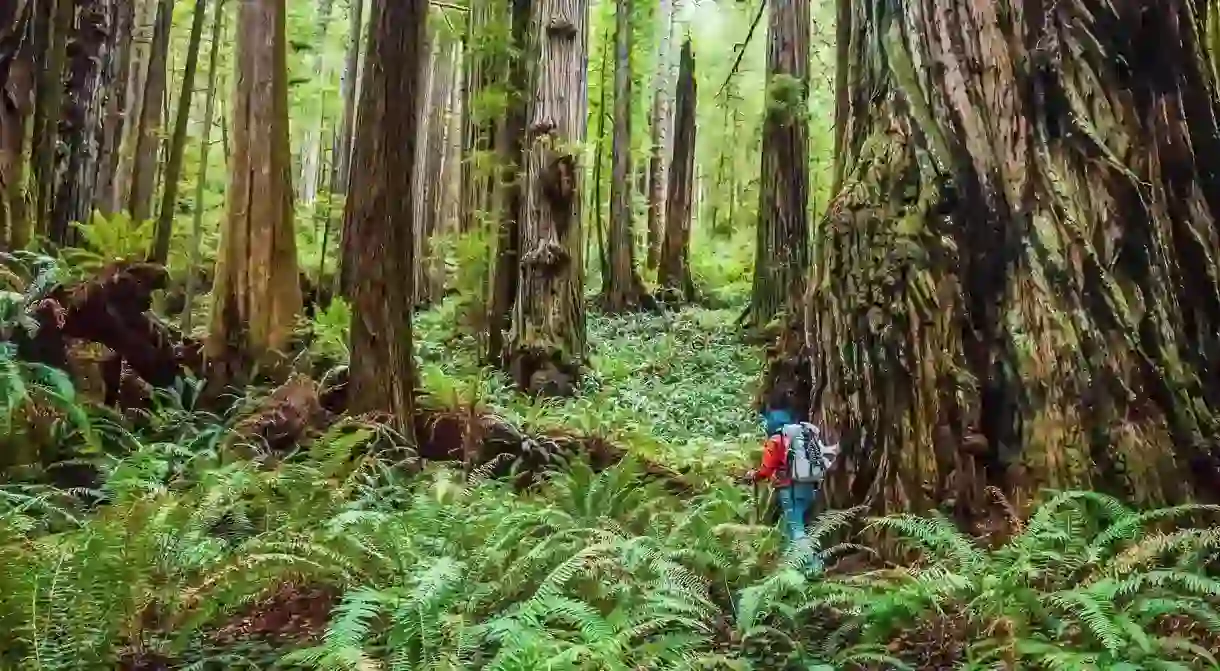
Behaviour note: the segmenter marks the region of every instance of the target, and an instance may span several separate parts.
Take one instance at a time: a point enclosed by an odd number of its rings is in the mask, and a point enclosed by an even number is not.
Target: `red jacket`
[[[771,479],[774,487],[785,487],[790,484],[790,480],[784,476],[787,456],[787,447],[785,438],[781,435],[769,437],[764,444],[761,467],[757,470],[757,476],[761,479]]]

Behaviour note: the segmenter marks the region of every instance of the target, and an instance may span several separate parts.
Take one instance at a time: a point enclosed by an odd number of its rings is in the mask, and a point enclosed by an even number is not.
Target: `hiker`
[[[754,483],[761,479],[770,479],[779,498],[783,514],[784,527],[790,545],[806,538],[805,517],[816,496],[818,488],[838,451],[838,445],[828,446],[823,443],[818,427],[806,422],[798,422],[790,409],[773,407],[766,410],[764,416],[768,438],[765,443],[761,467],[749,473],[746,478]]]

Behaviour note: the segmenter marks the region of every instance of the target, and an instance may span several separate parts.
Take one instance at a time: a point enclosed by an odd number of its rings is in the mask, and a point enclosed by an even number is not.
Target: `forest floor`
[[[763,433],[753,403],[765,356],[732,324],[740,310],[692,308],[666,314],[589,315],[590,368],[575,398],[536,401],[514,392],[501,375],[478,366],[478,342],[463,326],[465,305],[455,298],[416,317],[424,443],[439,420],[493,427],[513,434],[513,467],[533,462],[533,479],[500,480],[473,463],[422,463],[377,426],[353,417],[313,429],[283,450],[248,449],[231,441],[261,402],[257,393],[232,416],[214,416],[171,393],[137,421],[90,409],[94,431],[107,448],[92,453],[71,430],[58,438],[100,472],[96,487],[67,490],[29,485],[0,487],[0,629],[0,669],[389,669],[396,670],[670,669],[781,670],[1002,668],[1011,669],[1220,669],[1209,651],[1220,649],[1220,583],[1207,567],[1220,543],[1220,527],[1165,532],[1167,519],[1213,515],[1208,507],[1139,512],[1095,492],[1052,495],[1029,521],[1013,519],[1010,542],[997,548],[962,534],[945,518],[900,516],[870,521],[873,529],[916,551],[904,566],[873,561],[866,541],[850,533],[866,510],[822,511],[810,526],[812,557],[786,553],[755,492],[735,481],[757,458]],[[344,360],[345,310],[339,303],[311,324],[313,355]],[[589,448],[539,469],[532,455],[563,444]],[[679,474],[682,488],[657,470],[656,464]],[[593,459],[594,447],[614,459]]]

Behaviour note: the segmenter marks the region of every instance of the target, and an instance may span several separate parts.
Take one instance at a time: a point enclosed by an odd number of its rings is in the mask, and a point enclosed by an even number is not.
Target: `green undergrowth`
[[[763,364],[762,350],[744,343],[739,330],[733,325],[737,310],[690,308],[675,312],[588,316],[589,363],[575,398],[535,400],[516,392],[505,375],[478,365],[478,342],[456,329],[456,300],[417,317],[417,350],[422,390],[443,404],[458,404],[474,400],[529,431],[568,430],[611,438],[639,455],[709,475],[744,469],[761,442],[761,428],[752,402]]]

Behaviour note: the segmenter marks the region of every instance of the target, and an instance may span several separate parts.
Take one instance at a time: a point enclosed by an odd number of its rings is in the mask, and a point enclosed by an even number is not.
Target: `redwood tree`
[[[345,295],[351,296],[353,311],[350,338],[349,408],[354,412],[384,411],[392,414],[401,430],[409,430],[412,424],[413,366],[411,314],[413,247],[413,202],[412,177],[420,114],[421,66],[426,53],[425,31],[428,0],[374,1],[369,26],[368,64],[362,89],[350,195],[346,212],[343,240],[344,268],[360,268],[360,273],[347,273]]]
[[[519,233],[520,271],[508,347],[508,365],[516,385],[532,393],[561,394],[573,392],[585,358],[585,335],[580,180],[577,153],[585,135],[587,86],[585,63],[587,58],[587,0],[535,0],[532,7],[531,51],[537,63],[533,76],[527,135],[524,206]]]
[[[697,89],[694,73],[695,62],[690,39],[688,37],[682,45],[676,99],[675,137],[673,147],[673,157],[667,182],[669,189],[663,241],[658,272],[658,281],[670,301],[681,302],[694,300],[696,292],[690,270],[689,257],[692,205],[694,186],[696,120],[695,115]]]
[[[843,457],[829,487],[831,505],[868,501],[882,511],[946,508],[967,519],[979,515],[986,485],[997,485],[1020,507],[1037,488],[1094,488],[1153,505],[1215,495],[1220,467],[1220,284],[1219,280],[1220,152],[1216,83],[1205,60],[1200,3],[1176,0],[1148,4],[1082,0],[920,0],[871,12],[868,6],[841,0],[840,12],[851,47],[843,49],[839,118],[843,184],[825,220],[800,340],[810,361],[811,405],[832,429],[842,430]]]
[[[808,187],[808,130],[807,109],[810,23],[809,0],[792,0],[768,4],[768,39],[766,108],[763,133],[760,199],[753,286],[748,317],[753,326],[766,324],[784,309],[788,301],[801,296],[809,266]]]
[[[152,203],[156,182],[157,159],[161,142],[160,136],[163,120],[163,109],[167,83],[167,67],[173,11],[173,0],[159,0],[147,65],[147,73],[143,81],[144,86],[137,125],[135,153],[133,159],[128,207],[133,220],[144,221],[152,217]],[[242,2],[243,10],[250,3]]]
[[[214,283],[211,327],[207,345],[208,356],[221,367],[222,379],[238,374],[247,365],[268,359],[271,354],[286,350],[302,303],[298,274],[290,171],[285,24],[285,0],[243,0],[238,7],[235,84],[232,129],[233,152],[229,160],[230,172],[226,220],[222,228]]]
[[[653,86],[653,102],[651,112],[651,145],[648,166],[648,241],[647,264],[649,268],[656,268],[660,256],[665,227],[664,218],[666,214],[667,182],[673,144],[671,133],[674,123],[670,92],[670,85],[673,67],[671,52],[677,14],[679,9],[677,0],[660,0],[658,15],[661,22],[657,66]]]
[[[643,302],[644,288],[635,264],[634,241],[632,226],[631,108],[631,72],[630,53],[632,42],[632,0],[618,0],[616,6],[616,26],[615,35],[616,51],[614,85],[614,119],[612,149],[611,201],[608,244],[609,273],[603,279],[603,293],[606,309],[612,313],[637,308]]]
[[[11,231],[25,229],[24,177],[26,157],[25,142],[25,121],[29,113],[35,72],[29,47],[25,38],[34,8],[31,0],[23,0],[0,7],[0,95],[0,160],[0,251],[8,251],[11,240]]]

